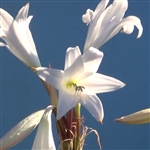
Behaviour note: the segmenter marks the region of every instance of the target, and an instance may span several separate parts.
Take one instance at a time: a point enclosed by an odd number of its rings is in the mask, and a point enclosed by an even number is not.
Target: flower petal
[[[41,66],[38,56],[33,39],[30,31],[28,25],[29,27],[29,22],[30,22],[32,17],[31,16],[27,18],[29,6],[29,4],[25,5],[27,6],[22,7],[18,14],[16,18],[18,20],[13,20],[13,18],[5,11],[1,9],[2,14],[1,17],[2,21],[1,26],[2,29],[5,34],[1,35],[1,38],[6,42],[8,46],[10,51],[24,63],[29,67],[37,67]],[[12,21],[7,21],[9,20],[5,18],[8,17]]]
[[[39,111],[38,111],[25,118],[25,119],[20,122],[7,133],[0,139],[0,147],[2,150],[7,149],[17,144],[21,141],[33,131],[34,129],[39,123],[42,117],[45,110],[41,110]]]
[[[65,65],[64,70],[65,70],[73,64],[77,57],[81,55],[81,54],[80,50],[78,46],[74,47],[69,47],[66,52]]]
[[[32,148],[32,150],[56,150],[53,137],[52,130],[51,116],[52,112],[53,106],[48,106],[50,107],[47,107],[38,127],[38,128],[34,142]]]
[[[118,31],[118,30],[121,26],[122,28],[121,32],[123,32],[127,34],[131,34],[134,28],[131,26],[136,26],[139,31],[138,32],[137,38],[140,38],[143,32],[143,28],[141,24],[141,22],[139,18],[135,16],[127,16],[129,17],[124,18],[116,28],[113,32],[112,34],[113,34]],[[126,26],[126,30],[125,28]]]
[[[0,27],[4,30],[8,30],[14,19],[13,18],[10,14],[1,8],[0,9],[0,21],[1,19]]]
[[[84,52],[89,49],[90,45],[91,46],[93,45],[91,44],[96,36],[97,32],[96,27],[97,29],[97,22],[101,14],[107,5],[109,1],[110,0],[102,0],[98,5],[96,8],[94,13],[92,13],[92,12],[89,8],[86,13],[86,14],[82,16],[83,23],[84,22],[86,21],[87,24],[90,23],[89,26],[87,35],[84,47]]]
[[[82,91],[85,93],[90,95],[91,94],[93,95],[95,93],[101,93],[113,91],[117,90],[125,86],[126,85],[122,82],[116,79],[115,78],[100,74],[96,73],[88,77],[81,81],[81,85],[85,87],[86,88]]]
[[[90,47],[88,51],[86,51],[83,55],[84,68],[84,72],[93,72],[93,73],[97,72],[98,69],[102,60],[103,56],[103,52],[102,52],[97,49],[93,47]]]
[[[150,108],[146,109],[145,109],[131,114],[114,120],[117,122],[119,122],[127,124],[141,124],[150,123]]]
[[[16,17],[16,21],[20,24],[23,24],[21,25],[25,26],[26,30],[26,33],[29,41],[33,49],[34,54],[37,54],[35,45],[33,40],[32,35],[29,29],[29,27],[28,27],[30,22],[33,17],[34,16],[29,16],[27,19],[29,8],[29,3],[26,4],[26,5],[21,8]]]
[[[123,17],[128,7],[128,2],[127,0],[123,0],[117,1],[119,0],[114,0],[113,4],[106,8],[100,17],[97,23],[97,28],[95,29],[97,33],[97,34],[94,41],[93,40],[93,44],[91,46],[98,48],[103,45],[107,40],[108,42],[108,39],[109,35],[110,35]]]
[[[19,21],[23,20],[26,21],[28,15],[29,7],[29,3],[28,3],[20,9],[15,19],[19,24]]]
[[[71,66],[66,69],[64,73],[64,81],[67,82],[69,81],[67,80],[74,80],[74,79],[78,80],[80,76],[81,76],[84,71],[84,65],[83,60],[81,55],[79,56],[78,57]]]
[[[37,69],[36,67],[36,72],[37,74],[41,79],[57,89],[59,89],[61,85],[60,86],[62,78],[64,73],[64,71],[56,69],[49,68],[39,67]]]
[[[84,95],[80,101],[79,101],[92,115],[96,120],[102,123],[103,117],[104,117],[104,113],[103,106],[100,99],[99,99],[97,95]]]
[[[61,90],[59,90],[59,97],[57,109],[57,120],[58,120],[63,116],[71,109],[75,106],[76,106],[79,100],[79,96],[74,93],[69,93],[65,91]]]

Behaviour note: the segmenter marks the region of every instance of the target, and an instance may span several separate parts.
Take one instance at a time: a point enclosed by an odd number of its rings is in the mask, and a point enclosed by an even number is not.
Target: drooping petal
[[[75,78],[77,81],[81,74],[84,72],[84,65],[83,60],[81,55],[79,56],[78,57],[71,66],[66,69],[64,73],[64,81],[68,82],[66,81],[70,80],[74,80]]]
[[[63,90],[59,90],[59,99],[57,109],[57,120],[58,120],[63,116],[71,109],[76,106],[79,100],[79,96],[77,95],[76,94],[74,90],[74,93],[71,93],[70,91],[70,93]]]
[[[43,115],[45,110],[41,110],[39,111],[38,111],[25,118],[25,119],[20,122],[7,133],[0,139],[0,149],[3,150],[7,149],[17,144],[30,134],[39,123]]]
[[[64,75],[64,71],[56,69],[49,68],[39,67],[37,69],[36,67],[36,72],[37,74],[41,79],[57,89],[59,89],[61,87],[61,83],[63,75]]]
[[[32,150],[56,150],[56,148],[54,142],[52,131],[51,115],[52,113],[53,106],[48,106],[50,107],[47,107],[38,127],[38,128],[34,142],[32,148]]]
[[[135,16],[127,16],[129,17],[124,18],[118,25],[110,35],[110,37],[108,37],[109,39],[119,32],[119,31],[123,32],[127,34],[131,34],[132,33],[134,29],[133,27],[135,26],[137,27],[139,31],[138,32],[137,38],[140,38],[143,32],[143,28],[141,24],[141,22],[139,18]]]
[[[146,109],[145,109],[131,114],[114,120],[117,122],[119,122],[127,124],[141,124],[150,123],[150,108]]]
[[[65,70],[73,64],[77,57],[81,55],[81,54],[80,50],[78,46],[74,47],[69,47],[66,52],[65,65],[64,70]]]
[[[126,85],[122,82],[116,79],[115,78],[100,74],[96,73],[86,78],[81,81],[81,85],[85,87],[84,92],[84,93],[88,94],[101,93],[113,91],[117,90],[125,86]]]
[[[92,115],[96,120],[102,123],[103,117],[104,117],[104,113],[103,106],[100,99],[99,99],[97,95],[84,95],[80,101],[79,101]]]
[[[91,46],[98,48],[104,44],[107,40],[107,39],[112,32],[122,19],[128,6],[128,1],[126,0],[114,0],[113,4],[106,8],[104,11],[101,15],[97,23],[97,27],[96,30],[97,34],[94,41],[93,40],[93,44]]]
[[[89,8],[86,13],[86,15],[85,13],[82,17],[83,22],[87,21],[85,22],[88,24],[89,24],[88,32],[87,35],[84,48],[84,52],[89,49],[90,45],[91,46],[93,45],[91,44],[96,36],[97,32],[96,28],[98,20],[101,14],[107,5],[109,1],[110,0],[103,0],[98,4],[97,8],[96,8],[94,13],[92,13],[92,12]]]
[[[102,52],[97,49],[93,47],[90,47],[88,51],[86,51],[83,55],[84,68],[84,72],[93,72],[93,73],[97,72],[98,69],[102,60],[104,54],[102,53],[104,52]]]

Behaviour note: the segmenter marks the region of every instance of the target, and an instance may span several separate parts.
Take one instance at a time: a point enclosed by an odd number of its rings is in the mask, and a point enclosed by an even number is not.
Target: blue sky
[[[138,16],[141,20],[144,30],[142,37],[137,40],[137,28],[131,35],[127,35],[120,33],[102,46],[100,50],[104,52],[104,57],[98,72],[114,77],[127,84],[124,88],[114,92],[100,94],[98,95],[103,103],[105,115],[103,125],[96,121],[86,109],[82,108],[82,114],[86,119],[84,124],[95,129],[99,132],[103,149],[141,149],[145,150],[149,148],[149,137],[150,133],[148,124],[142,125],[127,125],[116,123],[115,124],[114,119],[134,112],[146,108],[150,107],[149,100],[149,25],[149,10],[150,6],[148,0],[146,1],[130,0],[128,9],[126,12],[125,16],[132,15]],[[30,27],[42,65],[46,67],[50,63],[53,68],[63,69],[66,49],[69,47],[79,46],[81,50],[83,49],[88,27],[82,23],[81,17],[87,8],[94,9],[100,1],[77,0],[67,1],[47,1],[31,0],[29,14],[34,16],[31,22]],[[49,98],[38,77],[29,69],[15,57],[5,48],[1,48],[0,54],[1,80],[1,119],[0,125],[1,129],[0,136],[4,135],[9,130],[20,121],[27,116],[36,111],[44,108],[49,105]],[[14,18],[16,15],[20,8],[25,5],[28,1],[9,1],[5,0],[1,2],[1,7],[10,13]],[[36,131],[33,132],[33,133],[20,143],[11,149],[16,150],[31,149]],[[94,133],[88,136],[86,142],[84,149],[98,149],[97,139]],[[58,147],[57,132],[55,128],[55,124],[53,124],[53,132],[56,144]]]

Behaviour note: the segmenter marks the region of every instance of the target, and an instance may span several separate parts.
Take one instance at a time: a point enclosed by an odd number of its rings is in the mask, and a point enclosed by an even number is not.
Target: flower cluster
[[[97,94],[118,90],[126,85],[124,83],[112,77],[101,74],[97,72],[104,55],[99,49],[102,45],[114,36],[120,31],[129,34],[133,32],[135,26],[139,29],[137,39],[142,35],[143,29],[139,18],[135,16],[130,16],[123,18],[128,6],[128,1],[126,0],[115,1],[107,7],[109,0],[102,0],[98,5],[95,10],[87,9],[86,13],[82,17],[82,21],[89,26],[84,48],[82,54],[78,46],[74,47],[69,47],[66,52],[66,54],[64,70],[60,70],[52,68],[42,67],[40,62],[32,36],[32,35],[29,29],[29,24],[33,16],[28,17],[29,3],[22,7],[18,13],[15,19],[7,12],[1,8],[0,13],[1,20],[0,27],[0,37],[5,42],[0,42],[0,46],[4,46],[27,66],[35,72],[42,81],[51,99],[51,104],[45,109],[35,112],[20,122],[0,139],[0,146],[1,150],[7,149],[17,144],[33,131],[38,124],[39,124],[36,136],[31,149],[46,149],[55,150],[56,148],[53,138],[51,120],[52,113],[54,113],[57,121],[56,124],[58,130],[61,149],[64,150],[68,149],[75,150],[83,149],[84,143],[86,136],[86,131],[81,120],[80,107],[81,105],[85,107],[96,120],[102,123],[104,116],[104,111],[102,103]],[[115,121],[122,122],[127,120],[134,122],[133,120],[137,114],[118,119]],[[77,123],[74,129],[73,123]],[[144,123],[148,121],[144,121]]]

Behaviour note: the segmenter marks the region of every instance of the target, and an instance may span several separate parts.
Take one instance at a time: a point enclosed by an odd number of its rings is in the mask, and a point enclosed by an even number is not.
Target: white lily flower
[[[88,50],[90,46],[91,47],[94,47],[99,48],[106,42],[114,36],[120,31],[125,33],[127,34],[131,34],[133,31],[135,26],[139,29],[137,37],[138,38],[142,35],[143,29],[141,22],[139,18],[135,16],[129,16],[125,18],[123,18],[126,11],[128,7],[128,1],[126,0],[114,0],[113,3],[106,8],[107,4],[108,4],[109,0],[102,0],[98,5],[94,11],[87,9],[86,13],[82,16],[82,21],[88,25],[89,23],[89,27],[86,40],[85,42],[84,51]]]
[[[6,43],[7,44],[0,42],[0,46],[4,46],[13,54],[18,58],[25,64],[29,67],[37,67],[41,66],[36,49],[32,36],[32,35],[29,29],[29,24],[33,16],[28,16],[29,7],[29,3],[26,4],[26,5],[21,8],[17,15],[15,19],[7,12],[1,8],[0,9],[0,20],[1,18],[0,27],[0,38],[2,38]]]
[[[0,150],[5,150],[14,146],[20,142],[32,132],[39,123],[39,125],[38,129],[34,143],[32,149],[35,150],[35,149],[42,150],[48,150],[46,149],[54,150],[56,149],[55,146],[52,133],[51,124],[51,115],[53,107],[54,106],[50,106],[45,110],[41,110],[34,113],[24,119],[20,122],[14,127],[6,134],[0,139]]]
[[[65,66],[64,71],[50,68],[46,68],[40,67],[36,68],[37,74],[40,78],[54,87],[59,90],[59,97],[57,109],[57,119],[59,119],[63,116],[71,109],[79,103],[80,103],[94,116],[96,120],[102,122],[104,114],[102,104],[96,93],[101,93],[113,91],[121,88],[126,85],[125,84],[118,80],[114,78],[97,73],[96,73],[101,62],[103,57],[103,53],[96,49],[92,47],[85,53],[81,55],[79,47],[74,47],[76,48],[68,48],[66,54]]]

